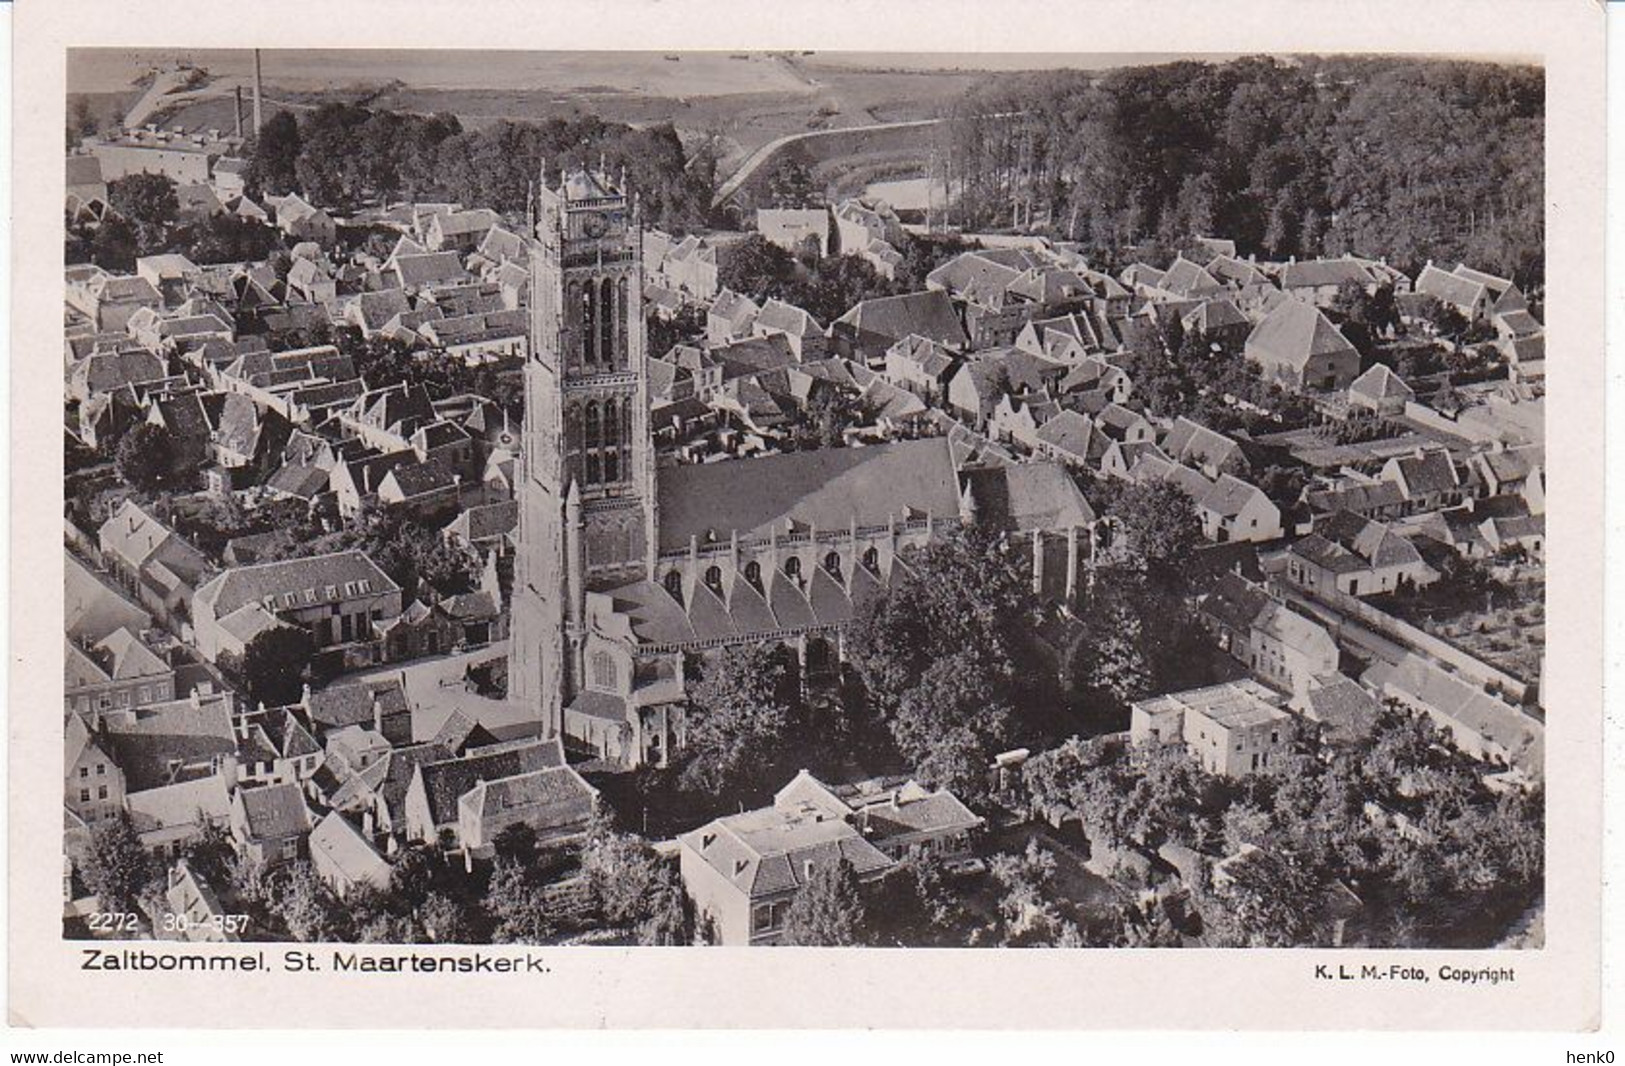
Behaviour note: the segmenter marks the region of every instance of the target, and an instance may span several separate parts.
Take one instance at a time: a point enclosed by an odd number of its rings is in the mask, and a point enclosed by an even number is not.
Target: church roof
[[[941,437],[856,448],[821,449],[750,459],[673,467],[659,472],[660,551],[686,550],[692,537],[726,541],[735,530],[742,535],[766,535],[774,528],[787,533],[790,526],[846,529],[855,518],[859,526],[880,525],[909,515],[957,518],[959,497],[948,443]]]

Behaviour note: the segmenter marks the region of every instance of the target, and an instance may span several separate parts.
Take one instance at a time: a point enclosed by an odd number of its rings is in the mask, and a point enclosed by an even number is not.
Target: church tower
[[[582,687],[586,593],[648,578],[656,545],[654,475],[642,302],[641,229],[637,205],[628,202],[623,173],[619,187],[601,170],[564,173],[555,189],[543,182],[533,198],[530,245],[530,347],[524,372],[525,413],[516,488],[519,516],[509,660],[509,697],[540,709],[545,736],[561,734],[564,708]]]

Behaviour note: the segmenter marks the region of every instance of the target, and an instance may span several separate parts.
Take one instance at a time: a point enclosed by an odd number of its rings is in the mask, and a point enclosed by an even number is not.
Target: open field
[[[965,69],[959,64],[984,57],[945,57],[956,62],[927,62],[911,67],[909,57],[812,56],[758,53],[480,53],[382,50],[289,52],[269,50],[262,55],[268,109],[312,107],[333,99],[411,113],[451,112],[472,128],[505,119],[530,121],[586,113],[634,125],[672,122],[688,140],[715,139],[725,173],[757,147],[781,136],[805,131],[937,117],[990,69]],[[230,130],[234,124],[232,90],[252,86],[252,54],[246,51],[123,51],[83,49],[69,56],[69,86],[74,94],[128,93],[133,82],[154,67],[183,60],[206,69],[211,78],[203,94],[190,94],[181,105],[153,116],[167,127]]]

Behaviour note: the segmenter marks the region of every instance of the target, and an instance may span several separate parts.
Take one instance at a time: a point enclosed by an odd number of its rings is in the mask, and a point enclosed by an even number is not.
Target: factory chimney
[[[260,49],[254,49],[253,119],[254,133],[256,140],[263,125],[262,99],[263,93]]]
[[[243,138],[243,106],[241,86],[234,86],[234,102],[235,134],[239,143]]]

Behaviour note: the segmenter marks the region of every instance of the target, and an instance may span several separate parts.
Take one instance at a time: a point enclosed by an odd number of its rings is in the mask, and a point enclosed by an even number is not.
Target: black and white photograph
[[[12,227],[6,896],[7,1026],[39,1030],[58,1066],[164,1066],[161,1049],[263,1056],[343,1029],[416,1062],[545,1031],[557,1056],[596,1038],[762,1036],[764,1053],[855,1058],[798,1034],[939,1037],[905,1053],[933,1065],[1020,1053],[998,1035],[1089,1030],[1093,1057],[1210,1055],[1181,1037],[1279,1035],[1284,1063],[1326,1031],[1473,1035],[1490,1065],[1536,1060],[1495,1035],[1599,1036],[1614,928],[1605,776],[1625,755],[1605,701],[1609,537],[1625,523],[1603,475],[1624,453],[1607,431],[1605,215],[1604,17],[1587,0],[1312,3],[1091,0],[853,0],[848,4],[630,0],[598,10],[546,0],[308,2],[240,10],[169,0],[136,12],[103,0],[19,1],[13,42]],[[1367,1045],[1397,1066],[1459,1045]]]
[[[1540,948],[1545,934],[1545,74],[1538,60],[1377,55],[80,49],[67,53],[64,276],[65,547],[63,937],[98,942],[1117,948]]]

